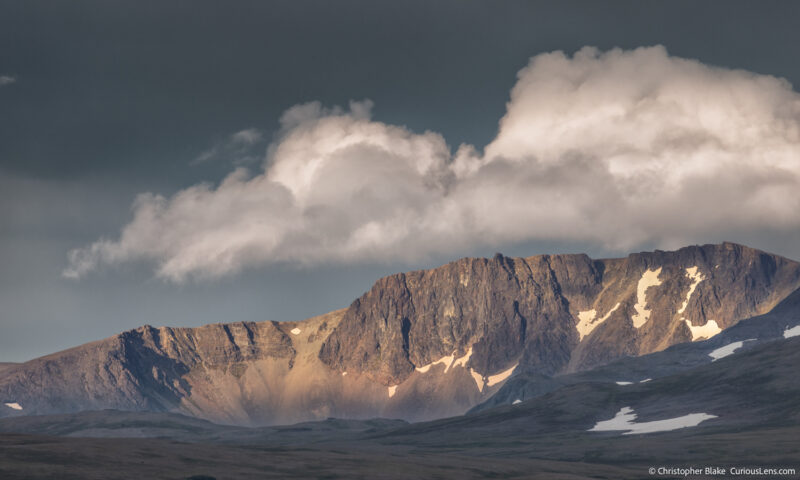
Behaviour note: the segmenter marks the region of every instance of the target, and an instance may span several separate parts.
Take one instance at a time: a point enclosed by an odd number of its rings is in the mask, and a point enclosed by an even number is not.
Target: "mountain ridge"
[[[719,361],[726,361],[730,357],[737,358],[741,354],[760,347],[767,343],[783,340],[795,336],[793,329],[800,325],[800,289],[798,289],[765,314],[745,319],[707,340],[676,344],[664,350],[637,357],[624,357],[588,371],[569,373],[550,377],[522,371],[504,384],[498,392],[485,402],[472,408],[468,414],[503,405],[511,405],[544,395],[568,385],[585,382],[603,384],[616,384],[627,388],[704,366]]]
[[[638,355],[662,349],[674,343],[692,340],[692,327],[705,325],[709,315],[723,329],[740,319],[764,313],[800,285],[796,261],[727,242],[719,245],[689,246],[674,252],[659,251],[634,253],[625,258],[594,260],[584,254],[541,255],[515,259],[497,254],[493,259],[464,258],[433,269],[410,272],[385,277],[351,305],[337,330],[320,353],[325,364],[342,371],[351,368],[366,368],[373,379],[387,385],[404,380],[414,367],[448,355],[454,350],[463,356],[466,342],[477,342],[470,361],[485,373],[494,373],[508,367],[512,357],[526,356],[526,364],[538,364],[545,374],[569,364],[567,369],[578,370],[613,359],[607,344],[620,341],[602,333],[604,324],[617,322],[616,330],[625,333],[622,354]],[[647,299],[646,304],[655,304],[659,315],[670,317],[670,309],[677,312],[678,298],[687,303],[708,292],[709,302],[687,311],[683,322],[672,322],[670,318],[656,318],[633,330],[623,328],[638,304],[632,301],[637,282],[651,266],[683,263],[665,273],[667,295]],[[680,290],[691,289],[691,281],[681,271],[703,264],[710,280],[722,264],[738,263],[750,267],[761,261],[761,268],[738,268],[726,281],[738,287],[735,291],[724,291],[701,280],[687,299]],[[570,321],[593,307],[610,316],[600,325],[595,325],[587,342],[575,337]],[[421,341],[410,347],[405,336],[413,336],[411,318],[425,331],[444,331],[442,337],[461,328],[461,338],[451,335],[438,345]],[[475,333],[481,326],[503,336],[504,346],[513,350],[490,357],[494,339],[481,343],[482,336]],[[787,288],[769,291],[774,275],[788,266]],[[531,320],[540,320],[541,325],[532,332],[545,338],[525,338]],[[385,358],[388,345],[390,360],[373,369],[369,359],[376,356]],[[577,352],[566,352],[550,346],[566,344],[578,347]],[[383,317],[385,325],[367,324],[366,317]],[[469,278],[479,276],[478,289],[470,289]],[[741,291],[752,290],[744,302],[733,297],[747,297]],[[535,348],[525,349],[525,343],[533,343]],[[460,308],[459,316],[452,316],[456,307]],[[499,294],[510,298],[494,299]],[[500,320],[486,321],[490,316]]]
[[[384,277],[348,307],[299,322],[242,322],[213,324],[194,328],[154,327],[147,325],[104,339],[0,370],[0,401],[21,404],[22,411],[0,408],[0,416],[53,413],[109,408],[138,411],[176,411],[223,423],[265,425],[340,416],[345,418],[396,417],[414,421],[461,414],[492,396],[516,371],[548,375],[586,370],[625,356],[639,356],[694,339],[695,330],[715,326],[721,331],[746,318],[766,312],[800,286],[800,263],[741,245],[725,243],[717,245],[691,246],[672,252],[639,252],[624,258],[595,260],[584,254],[540,255],[523,258],[465,258],[428,270],[400,273]]]

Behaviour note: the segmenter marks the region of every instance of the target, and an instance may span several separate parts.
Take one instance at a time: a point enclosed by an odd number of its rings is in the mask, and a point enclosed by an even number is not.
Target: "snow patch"
[[[477,385],[480,392],[482,392],[484,388],[484,376],[472,369],[470,369],[470,373],[473,378],[476,382]]]
[[[597,313],[595,309],[593,309],[586,311],[582,311],[578,313],[578,316],[581,323],[591,323],[595,318]]]
[[[596,316],[597,312],[594,309],[578,313],[579,322],[576,326],[581,340],[588,335],[598,326],[607,320],[613,312],[617,310],[620,305],[619,301],[615,306],[600,319],[596,321]]]
[[[637,382],[621,381],[614,382],[618,385],[622,386],[631,385],[635,383],[646,383],[652,380],[651,378],[647,378]]]
[[[618,309],[620,305],[619,301],[618,303],[614,304],[616,305],[597,323],[601,323],[605,321],[610,317],[612,313]]]
[[[302,330],[298,328],[295,328],[291,330],[291,333],[294,335],[299,335],[302,331]]]
[[[596,326],[594,322],[597,313],[595,309],[593,309],[586,311],[582,311],[578,313],[579,323],[575,326],[578,331],[580,339],[581,340],[590,333]]]
[[[482,393],[485,387],[489,386],[490,387],[502,382],[511,376],[518,365],[518,363],[507,370],[491,376],[486,377],[473,369],[469,369],[470,374],[475,381],[480,392]],[[471,348],[469,353],[471,355]]]
[[[5,406],[15,410],[23,410],[23,409],[18,403],[14,402],[15,403],[5,403]]]
[[[686,298],[677,313],[682,314],[688,306],[690,300],[696,288],[705,278],[703,274],[698,271],[698,267],[695,266],[690,268],[686,268],[686,274],[692,281],[689,288]]]
[[[416,370],[422,373],[425,373],[430,370],[431,367],[437,364],[441,364],[445,365],[444,373],[447,373],[453,363],[454,359],[455,352],[449,356],[445,356],[437,360],[422,367],[417,367]]]
[[[637,416],[631,407],[624,407],[612,419],[598,422],[593,428],[587,431],[624,431],[623,435],[651,433],[665,431],[669,431],[684,428],[697,426],[702,422],[709,419],[716,418],[716,416],[703,413],[694,413],[683,416],[670,419],[647,422],[635,423]]]
[[[744,342],[755,340],[756,339],[746,339],[748,340],[734,342],[714,350],[708,354],[712,358],[712,362],[730,355],[743,346]]]
[[[397,386],[397,385],[393,386],[389,386],[388,389],[388,395],[390,398],[394,396],[396,394]]]
[[[513,366],[507,370],[492,376],[489,376],[486,385],[488,386],[492,386],[501,382],[507,379],[513,372],[518,365],[518,363]]]
[[[789,338],[797,336],[800,336],[800,325],[799,325],[792,328],[788,328],[784,331],[783,336],[785,338]]]
[[[434,362],[423,366],[421,367],[416,367],[415,370],[422,373],[427,373],[427,372],[431,367],[433,365],[438,362]]]
[[[636,312],[631,319],[634,327],[638,329],[642,327],[649,319],[651,312],[647,307],[646,298],[646,291],[651,287],[661,285],[661,281],[658,278],[662,270],[661,266],[656,270],[649,270],[645,271],[638,283],[637,288],[637,303],[634,307]]]
[[[454,361],[450,368],[454,368],[457,366],[461,366],[465,368],[467,363],[471,357],[473,350],[472,346],[471,345],[465,355],[459,358]]]
[[[688,320],[684,320],[684,321],[690,330],[692,335],[692,341],[696,341],[700,339],[707,339],[716,335],[722,331],[715,320],[708,320],[704,326],[695,326]]]
[[[465,354],[465,355],[456,359],[455,355],[457,351],[454,351],[451,355],[443,357],[435,361],[421,367],[416,367],[415,370],[421,373],[427,373],[434,365],[439,364],[445,365],[444,373],[447,373],[451,368],[455,368],[457,366],[461,366],[465,368],[467,363],[471,357],[473,350],[471,345]]]
[[[522,403],[521,399],[517,399],[512,402],[512,405],[516,405],[517,404]]]

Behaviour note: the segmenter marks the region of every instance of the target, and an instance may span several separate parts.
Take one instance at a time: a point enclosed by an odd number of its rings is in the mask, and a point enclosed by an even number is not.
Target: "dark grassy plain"
[[[338,442],[333,439],[301,445],[281,445],[276,442],[258,442],[250,444],[181,442],[167,439],[137,438],[69,438],[5,433],[0,439],[0,479],[185,479],[202,475],[218,479],[298,478],[309,479],[482,479],[499,478],[522,479],[638,479],[647,477],[647,469],[653,466],[748,466],[797,467],[800,462],[797,440],[800,436],[800,425],[757,429],[702,428],[642,436],[574,432],[544,435],[532,433],[528,438],[491,438],[484,435],[464,439],[459,445],[435,444],[435,434],[431,434],[428,445],[415,445],[412,437],[391,435]]]

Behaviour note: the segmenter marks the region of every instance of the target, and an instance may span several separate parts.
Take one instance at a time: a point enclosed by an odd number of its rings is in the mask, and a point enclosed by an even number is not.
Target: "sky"
[[[628,252],[729,240],[800,259],[800,127],[799,3],[793,2],[708,2],[326,1],[222,2],[0,1],[0,361],[23,361],[145,324],[183,326],[232,321],[297,320],[347,306],[382,275],[443,264],[460,257],[585,252],[597,257],[620,256]]]

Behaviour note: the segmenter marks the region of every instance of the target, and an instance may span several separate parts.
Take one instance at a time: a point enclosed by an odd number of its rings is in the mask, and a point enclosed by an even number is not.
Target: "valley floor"
[[[483,436],[455,447],[439,444],[432,437],[418,443],[413,435],[386,433],[337,442],[336,435],[307,444],[281,445],[274,440],[245,444],[206,442],[200,443],[148,438],[75,438],[17,434],[0,435],[0,478],[9,480],[24,479],[188,479],[194,477],[198,479],[452,479],[459,480],[497,478],[520,479],[647,479],[649,467],[726,467],[735,466],[796,468],[800,473],[800,425],[739,430],[724,427],[687,429],[668,433],[634,436],[574,432],[514,438]],[[650,478],[685,478],[664,475]]]

